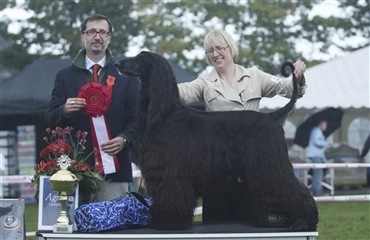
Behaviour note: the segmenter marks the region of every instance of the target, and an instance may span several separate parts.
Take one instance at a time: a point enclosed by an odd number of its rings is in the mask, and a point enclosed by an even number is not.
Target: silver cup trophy
[[[58,158],[58,164],[61,169],[57,173],[53,174],[49,180],[51,187],[54,191],[58,193],[61,204],[61,211],[56,223],[53,227],[53,232],[60,233],[72,233],[73,229],[72,227],[73,225],[68,215],[66,207],[67,203],[68,197],[76,188],[78,184],[78,179],[74,174],[67,170],[71,163],[71,159],[66,155],[63,155]]]

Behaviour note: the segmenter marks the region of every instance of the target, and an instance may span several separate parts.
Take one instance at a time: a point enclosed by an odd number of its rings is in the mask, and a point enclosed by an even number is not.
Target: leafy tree
[[[355,47],[350,41],[345,45],[337,44],[333,36],[341,35],[344,40],[359,34],[368,39],[369,35],[369,18],[368,4],[365,0],[347,1],[339,1],[338,7],[347,14],[343,17],[332,16],[328,18],[310,15],[312,7],[324,1],[320,0],[308,1],[304,0],[294,1],[287,0],[269,1],[247,0],[243,1],[227,0],[202,0],[198,1],[182,0],[163,1],[159,0],[137,1],[137,12],[141,23],[139,35],[145,36],[143,47],[166,56],[190,71],[197,73],[201,72],[206,66],[204,55],[195,54],[195,50],[203,52],[203,37],[209,31],[215,29],[225,29],[233,35],[239,44],[240,50],[239,63],[245,66],[251,66],[255,65],[271,73],[277,73],[282,62],[287,60],[294,61],[299,58],[303,59],[311,66],[321,62],[320,58],[314,55],[309,56],[306,60],[295,47],[298,42],[320,45],[321,53],[328,53],[329,46],[333,45],[345,51],[352,51],[366,45],[366,43]]]
[[[26,10],[34,12],[33,16],[27,20],[27,24],[22,26],[21,31],[16,34],[3,34],[6,30],[5,26],[2,26],[2,36],[8,40],[12,40],[15,44],[4,50],[1,55],[1,67],[11,67],[22,68],[24,65],[41,56],[46,57],[54,56],[67,57],[74,57],[82,47],[80,41],[80,27],[83,20],[88,16],[94,13],[101,13],[109,17],[114,27],[113,38],[117,38],[110,43],[110,48],[114,50],[114,55],[124,55],[128,48],[128,43],[131,36],[136,35],[138,28],[137,22],[131,19],[130,15],[133,5],[132,1],[115,1],[75,0],[65,1],[43,0],[26,0],[23,7]],[[2,8],[14,6],[14,1],[8,1],[8,5],[2,5]],[[9,23],[9,19],[4,19],[4,23]]]
[[[118,56],[127,52],[129,46],[135,46],[140,49],[148,49],[163,55],[192,72],[199,73],[206,68],[205,57],[203,47],[203,38],[208,31],[215,29],[225,29],[233,35],[240,48],[240,55],[237,62],[247,67],[255,65],[270,73],[278,73],[281,62],[287,60],[294,61],[298,58],[302,58],[302,54],[295,47],[298,41],[318,44],[322,53],[328,52],[329,46],[336,46],[344,51],[350,51],[368,44],[368,42],[355,46],[350,41],[338,43],[333,37],[338,35],[344,39],[349,39],[354,36],[361,35],[365,38],[369,39],[369,19],[368,2],[364,0],[339,1],[338,5],[346,15],[339,17],[332,16],[328,18],[310,15],[312,8],[323,0],[308,1],[304,0],[293,1],[287,0],[267,1],[249,0],[166,0],[127,0],[123,1],[109,0],[104,1],[84,0],[55,1],[51,0],[26,0],[23,7],[34,14],[22,27],[20,32],[16,34],[7,33],[5,25],[9,23],[8,19],[1,19],[1,37],[16,42],[13,46],[2,51],[1,58],[1,67],[16,67],[20,68],[34,59],[41,56],[50,56],[73,57],[81,47],[79,37],[80,33],[79,28],[82,20],[87,16],[93,13],[98,12],[109,16],[115,28],[110,48]],[[320,62],[320,58],[313,55],[305,59],[309,66]],[[14,6],[15,0],[2,1],[1,9]]]
[[[363,38],[367,40],[365,44],[369,45],[370,33],[370,20],[369,1],[363,0],[352,0],[350,1],[340,1],[339,5],[346,13],[345,24],[341,25],[339,21],[334,21],[337,23],[332,26],[337,30],[344,30],[344,37],[350,37],[357,36],[360,34]],[[357,46],[352,46],[350,42],[346,42],[348,43],[344,46],[339,46],[346,51],[351,51],[363,47],[363,45]]]
[[[339,17],[333,16],[326,18],[319,16],[315,16],[309,19],[307,15],[302,16],[302,25],[304,29],[303,35],[309,42],[318,43],[321,52],[326,53],[328,52],[330,46],[334,46],[344,51],[352,51],[365,46],[369,44],[368,40],[370,36],[369,37],[370,15],[368,1],[354,0],[350,1],[338,1],[338,6],[342,11],[343,16]],[[351,39],[356,36],[367,40],[357,46]],[[337,39],[341,39],[343,41],[339,41],[333,38],[334,35]]]
[[[240,56],[238,62],[245,66],[256,65],[271,73],[277,73],[282,62],[286,60],[293,61],[301,55],[295,51],[295,37],[301,33],[293,30],[300,24],[300,19],[287,21],[295,13],[292,9],[299,9],[307,14],[315,2],[305,1],[301,3],[292,3],[288,1],[257,1],[251,0],[242,2],[238,1],[217,0],[209,1],[167,1],[156,0],[148,2],[149,1],[138,2],[138,10],[141,22],[140,34],[147,35],[142,46],[176,60],[180,65],[191,71],[198,73],[206,67],[205,56],[194,56],[190,59],[186,52],[196,49],[203,51],[203,37],[209,31],[215,29],[227,29],[238,41],[240,48]]]

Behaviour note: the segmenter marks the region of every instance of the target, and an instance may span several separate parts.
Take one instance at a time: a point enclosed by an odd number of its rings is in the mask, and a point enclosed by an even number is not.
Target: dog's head
[[[153,69],[153,67],[158,66],[169,66],[168,62],[161,56],[151,52],[143,51],[134,57],[124,59],[116,63],[115,65],[121,74],[129,76],[136,76],[141,78],[142,79],[146,77],[144,76],[151,76],[150,71],[154,70],[158,71],[160,69]]]
[[[155,53],[143,51],[135,57],[122,60],[116,63],[115,65],[119,72],[124,75],[139,77],[141,84],[139,108],[142,114],[145,114],[146,123],[144,123],[146,130],[150,130],[164,118],[168,112],[172,109],[174,104],[180,104],[181,102],[179,95],[176,79],[171,66],[165,58]]]
[[[135,76],[140,77],[144,75],[147,69],[146,64],[147,66],[145,54],[146,53],[142,52],[141,53],[134,57],[124,59],[116,63],[115,62],[115,66],[122,75],[131,76]]]

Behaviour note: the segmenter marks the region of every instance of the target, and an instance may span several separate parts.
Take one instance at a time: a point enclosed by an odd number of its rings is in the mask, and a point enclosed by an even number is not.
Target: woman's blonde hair
[[[233,39],[230,34],[223,30],[214,30],[207,33],[207,34],[204,39],[204,49],[207,50],[208,50],[210,45],[215,42],[224,42],[230,47],[232,56],[234,61],[237,59],[239,52],[238,48],[235,41]],[[206,55],[206,62],[211,65],[208,55]]]

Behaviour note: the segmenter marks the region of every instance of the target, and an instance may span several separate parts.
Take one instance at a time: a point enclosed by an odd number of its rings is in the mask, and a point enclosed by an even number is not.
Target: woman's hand
[[[296,77],[298,81],[298,84],[301,86],[305,85],[305,82],[304,73],[306,70],[306,66],[304,62],[300,60],[298,60],[294,63],[295,71],[294,69],[294,74]]]

